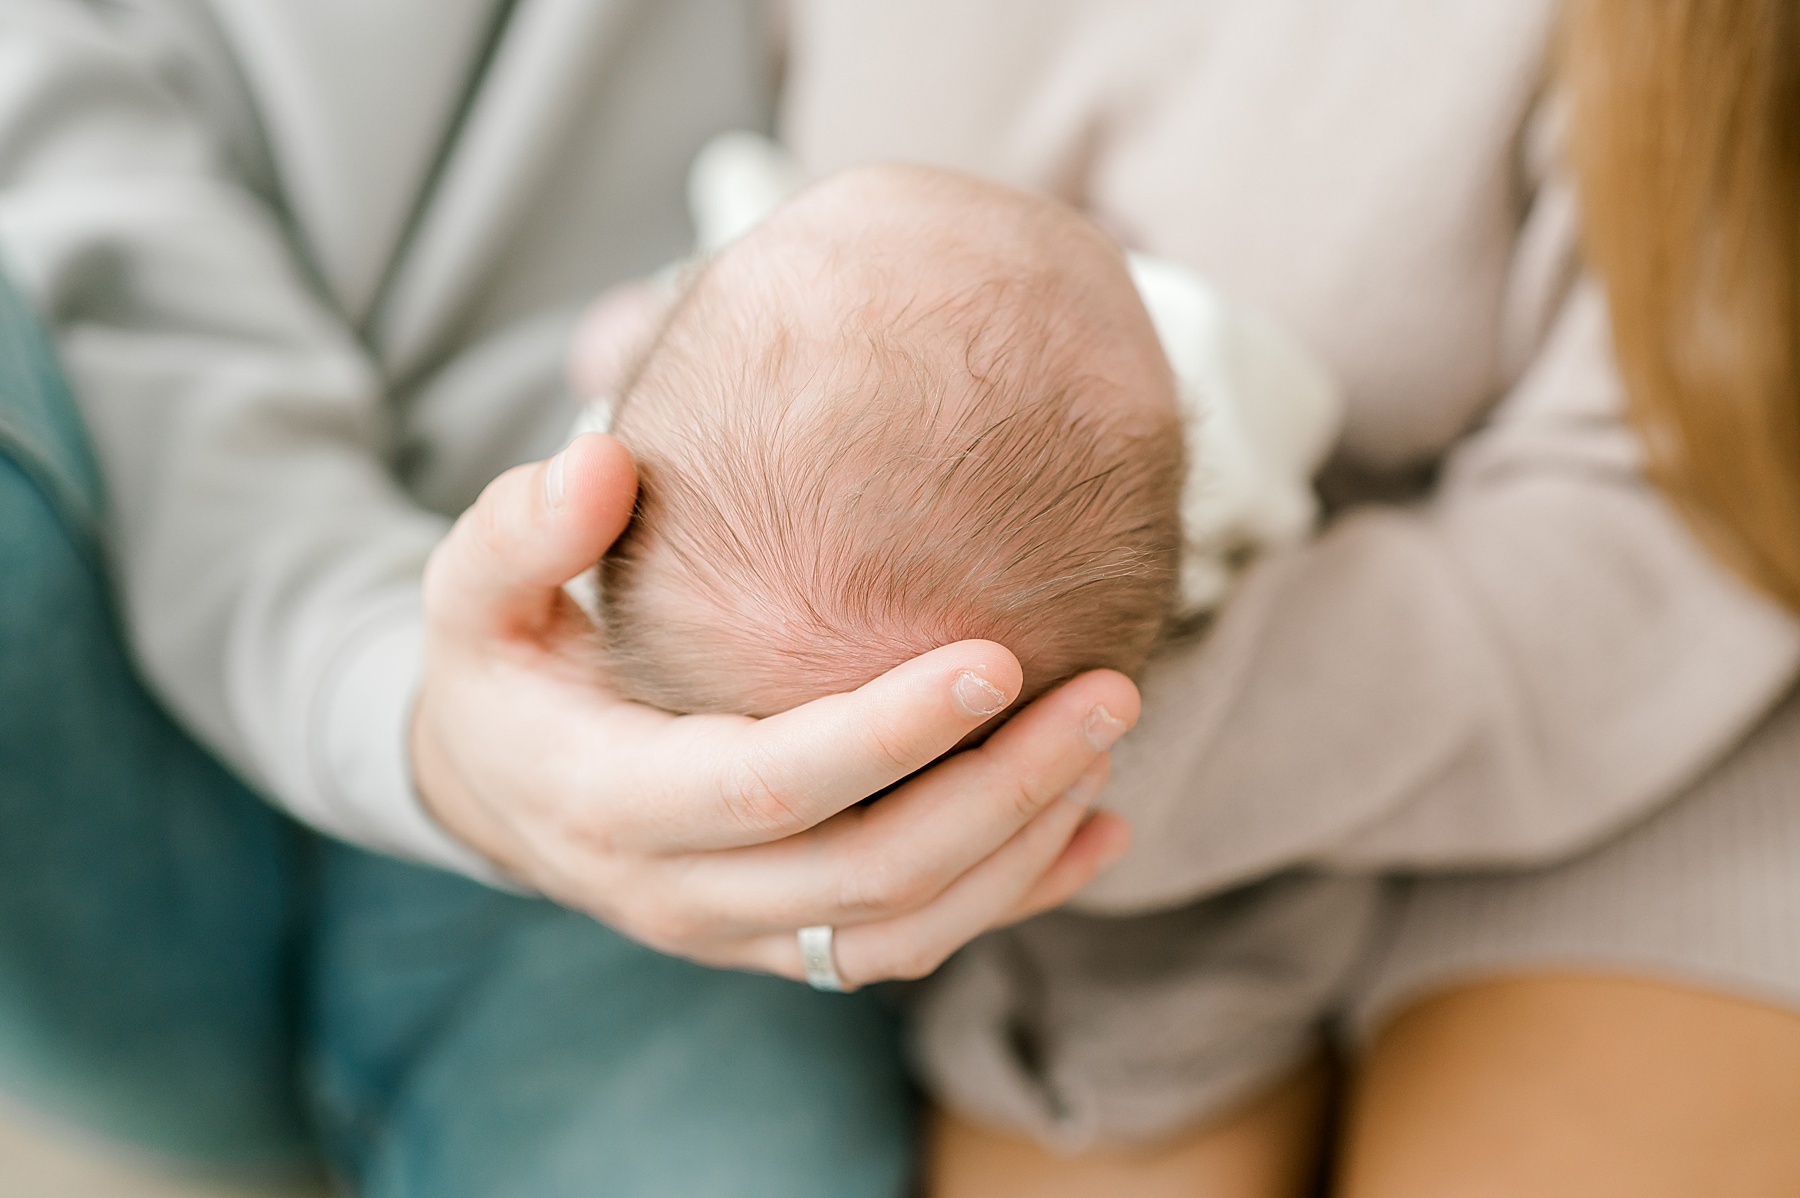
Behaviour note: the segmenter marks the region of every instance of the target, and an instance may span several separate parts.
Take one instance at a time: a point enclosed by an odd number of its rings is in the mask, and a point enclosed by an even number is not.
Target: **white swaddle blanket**
[[[1179,501],[1183,540],[1175,614],[1182,619],[1210,612],[1224,600],[1237,573],[1257,552],[1306,539],[1317,521],[1319,507],[1310,481],[1336,440],[1344,409],[1339,387],[1325,366],[1276,323],[1226,296],[1191,270],[1166,260],[1130,253],[1128,267],[1172,369],[1184,432],[1187,471]],[[697,156],[689,175],[688,198],[700,259],[712,255],[745,233],[808,181],[791,157],[775,142],[754,133],[729,133],[714,139]],[[570,436],[611,427],[612,397],[595,397],[586,404]],[[594,583],[591,571],[570,587],[571,594],[594,615]],[[664,271],[666,284],[676,287],[680,266]]]

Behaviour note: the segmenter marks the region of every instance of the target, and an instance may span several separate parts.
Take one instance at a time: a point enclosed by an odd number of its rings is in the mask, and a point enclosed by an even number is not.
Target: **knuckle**
[[[745,953],[739,946],[729,943],[709,943],[690,945],[682,954],[685,958],[697,964],[717,969],[761,969],[761,963],[755,957]]]
[[[690,955],[695,947],[714,939],[721,929],[717,914],[708,903],[704,889],[697,889],[690,871],[677,861],[652,871],[656,884],[642,888],[643,896],[640,901],[641,925],[656,946]]]
[[[995,780],[995,786],[1004,802],[1007,810],[1022,823],[1028,821],[1040,813],[1046,804],[1046,798],[1040,786],[1034,785],[1031,780],[1016,773],[1008,771]]]
[[[897,948],[890,953],[884,975],[892,980],[913,981],[927,977],[936,971],[946,958],[948,954],[931,946],[921,945],[905,945]]]
[[[845,906],[859,914],[874,916],[889,916],[912,911],[928,902],[936,892],[929,876],[901,864],[890,858],[883,858],[851,874],[845,896]]]
[[[771,769],[757,756],[749,756],[741,759],[726,772],[720,795],[722,804],[741,828],[751,835],[762,836],[797,829],[802,823],[799,813],[782,788],[773,779]]]
[[[564,826],[563,831],[570,841],[587,857],[605,859],[620,856],[620,849],[616,829],[607,822],[590,818],[568,821]]]
[[[635,871],[619,870],[610,863],[597,869],[563,860],[556,863],[555,875],[561,882],[560,886],[545,889],[562,904],[587,912],[602,922],[623,929],[636,928],[647,888],[638,880]]]
[[[579,776],[544,780],[539,784],[519,788],[510,809],[515,817],[531,829],[542,853],[553,855],[567,872],[594,876],[597,867],[604,867],[607,873],[633,875],[636,863],[616,846],[614,822],[603,806],[586,802]]]
[[[675,951],[696,943],[702,939],[700,922],[692,912],[665,905],[651,911],[641,912],[634,928],[638,938],[652,947],[665,951]]]
[[[868,728],[865,733],[865,744],[869,753],[885,771],[897,777],[902,777],[912,772],[921,764],[894,727],[882,722]]]

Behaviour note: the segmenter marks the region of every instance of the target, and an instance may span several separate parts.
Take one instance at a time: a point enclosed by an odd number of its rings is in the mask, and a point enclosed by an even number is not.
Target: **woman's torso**
[[[904,5],[843,5],[831,0],[798,0],[781,129],[811,170],[826,171],[866,159],[918,159],[1053,192],[1088,211],[1130,245],[1184,262],[1285,321],[1334,366],[1349,393],[1345,454],[1363,471],[1408,473],[1433,461],[1490,408],[1526,363],[1572,255],[1572,219],[1533,256],[1547,279],[1520,280],[1518,242],[1549,154],[1538,113],[1554,6],[1546,1],[1422,3],[1417,0],[1052,0],[916,0]]]

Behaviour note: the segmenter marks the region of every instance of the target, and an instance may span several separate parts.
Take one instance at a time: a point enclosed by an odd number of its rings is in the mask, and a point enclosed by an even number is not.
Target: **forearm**
[[[1800,645],[1791,621],[1712,561],[1635,467],[1634,443],[1609,413],[1603,315],[1577,302],[1507,411],[1449,465],[1436,497],[1418,508],[1366,508],[1339,520],[1314,546],[1259,564],[1206,640],[1171,651],[1145,678],[1145,719],[1119,751],[1111,800],[1138,828],[1134,854],[1080,897],[1089,909],[1122,911],[1169,904],[1295,863],[1370,869],[1544,861],[1592,842],[1671,795],[1745,731],[1793,678]]]

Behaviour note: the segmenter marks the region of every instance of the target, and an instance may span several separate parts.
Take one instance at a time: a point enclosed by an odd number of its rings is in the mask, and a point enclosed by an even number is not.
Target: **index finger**
[[[660,760],[658,784],[633,786],[632,793],[656,797],[632,819],[634,844],[654,852],[690,852],[766,843],[800,832],[917,771],[953,749],[967,735],[1009,707],[1022,687],[1022,671],[1012,652],[991,641],[971,640],[940,647],[899,665],[855,691],[827,696],[780,714],[738,726],[726,737],[716,723],[695,721],[689,752],[681,752],[687,721],[674,721],[676,761]]]
[[[757,933],[823,923],[845,926],[891,918],[926,906],[1018,835],[1061,798],[1084,808],[1098,795],[1106,776],[1106,752],[1139,715],[1139,694],[1128,678],[1111,670],[1097,670],[1076,677],[1024,708],[983,744],[918,774],[865,811],[847,813],[815,830],[777,842],[691,857],[682,882],[685,899],[697,913],[727,912],[738,932]]]

